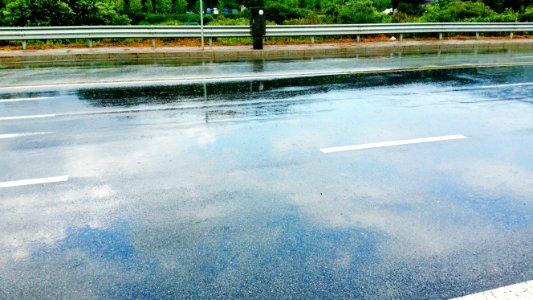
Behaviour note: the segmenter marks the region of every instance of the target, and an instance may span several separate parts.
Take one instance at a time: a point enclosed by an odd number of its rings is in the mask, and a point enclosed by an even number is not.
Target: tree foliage
[[[114,24],[121,25],[130,23],[130,19],[125,15],[118,12],[117,2],[113,2],[104,0],[80,0],[76,1],[46,0],[14,0],[8,2],[2,12],[4,18],[6,23],[13,26],[54,26],[77,25],[109,25]]]
[[[264,4],[267,20],[279,24],[359,23],[374,23],[395,21],[406,22],[473,22],[477,21],[496,22],[533,21],[533,0],[442,0],[426,5],[423,0],[203,0],[204,10],[217,7],[222,14],[216,16],[211,14],[203,16],[205,25],[218,19],[223,23],[233,23],[232,19],[239,19],[242,24],[242,18],[249,18],[249,11],[240,12],[240,5],[249,7]],[[157,24],[194,24],[199,22],[199,0],[0,0],[0,26],[41,26],[88,25]],[[223,8],[239,10],[238,14],[222,15]],[[384,10],[392,7],[396,8],[395,16],[382,14]]]
[[[398,8],[402,5],[406,7],[410,6],[415,7],[421,5],[426,1],[424,0],[392,0],[392,4],[391,2],[393,8]]]
[[[76,0],[78,1],[73,1],[72,8],[75,13],[74,22],[75,25],[125,25],[130,23],[131,21],[125,14],[121,14],[117,11],[121,10],[117,6],[121,3],[114,3],[110,1],[92,0]]]
[[[524,13],[520,16],[520,21],[525,22],[533,22],[533,5],[526,8]]]
[[[496,12],[501,13],[510,8],[514,10],[515,11],[523,11],[529,6],[533,6],[533,0],[483,0],[483,2]]]
[[[381,20],[381,15],[377,11],[373,5],[372,0],[350,0],[340,7],[338,16],[339,20],[339,23],[379,23]]]
[[[186,0],[175,0],[173,6],[173,12],[175,13],[179,13],[181,14],[186,13],[188,4]]]
[[[429,22],[479,22],[502,21],[513,21],[515,15],[513,10],[507,10],[507,19],[503,16],[498,15],[497,13],[484,3],[468,1],[463,2],[461,1],[458,2],[451,0],[440,1],[427,6],[426,10],[421,19],[422,21]]]
[[[160,13],[167,14],[172,12],[173,5],[172,0],[156,0],[155,11],[156,13]]]
[[[373,0],[373,5],[376,9],[378,12],[382,12],[386,9],[392,8],[392,1],[390,0]]]
[[[468,2],[443,1],[434,4],[428,5],[426,11],[422,17],[423,21],[430,22],[448,22],[467,21],[474,22],[483,19],[488,19],[496,14],[490,7],[480,2]]]
[[[54,0],[16,0],[8,3],[3,11],[4,17],[7,23],[16,26],[53,26],[68,25],[72,24],[75,16],[74,11],[65,2]]]
[[[307,11],[297,8],[293,8],[288,5],[278,2],[271,1],[266,3],[265,9],[266,13],[266,19],[274,22],[278,24],[282,24],[286,20],[302,18],[306,16]]]

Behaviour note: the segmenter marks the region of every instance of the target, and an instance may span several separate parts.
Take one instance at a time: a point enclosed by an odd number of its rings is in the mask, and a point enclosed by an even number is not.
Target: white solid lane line
[[[422,138],[394,141],[382,142],[365,144],[346,146],[326,148],[319,149],[322,153],[331,153],[338,152],[359,150],[375,148],[388,147],[404,145],[423,143],[436,142],[452,140],[461,139],[466,139],[467,137],[463,135],[458,134],[456,135],[452,135],[436,137]]]
[[[34,98],[25,98],[7,99],[0,99],[0,103],[10,103],[19,102],[32,101],[36,101],[52,99],[55,97],[36,97]]]
[[[486,300],[509,299],[533,299],[533,280],[528,281],[499,288],[479,293],[469,295],[452,299],[455,300]]]
[[[29,133],[18,133],[4,134],[0,134],[0,139],[6,139],[15,138],[32,136],[36,136],[43,135],[52,134],[52,132],[33,132]]]
[[[21,120],[35,119],[44,118],[52,118],[56,117],[56,114],[43,114],[41,115],[34,115],[20,116],[4,117],[0,117],[0,121],[4,121]]]
[[[34,179],[30,179],[14,181],[0,182],[0,188],[18,187],[21,186],[34,185],[41,184],[54,183],[65,182],[69,180],[69,176],[58,176],[56,177],[40,178]]]

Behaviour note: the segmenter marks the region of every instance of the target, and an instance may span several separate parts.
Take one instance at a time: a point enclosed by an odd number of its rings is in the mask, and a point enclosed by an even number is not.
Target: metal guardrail
[[[400,40],[404,39],[402,34],[417,33],[438,33],[441,40],[444,33],[475,33],[478,38],[480,33],[493,32],[505,32],[510,34],[510,39],[515,32],[533,32],[533,22],[525,23],[399,23],[365,24],[327,25],[269,25],[266,29],[266,37],[301,36],[310,36],[313,43],[315,36],[357,36],[358,42],[361,35],[376,34],[400,34]],[[155,47],[155,38],[200,38],[202,30],[201,26],[70,26],[66,27],[0,27],[0,40],[21,40],[25,49],[27,40],[64,39],[87,39],[91,48],[93,39],[110,38],[152,38],[152,47]],[[203,26],[204,36],[208,38],[231,37],[250,37],[250,26]]]

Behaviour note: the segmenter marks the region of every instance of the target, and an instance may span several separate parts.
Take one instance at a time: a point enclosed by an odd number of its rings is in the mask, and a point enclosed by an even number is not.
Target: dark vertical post
[[[264,0],[255,1],[256,6],[251,7],[251,17],[250,21],[251,33],[253,40],[253,49],[259,50],[263,49],[263,39],[266,33],[266,24],[264,4]]]

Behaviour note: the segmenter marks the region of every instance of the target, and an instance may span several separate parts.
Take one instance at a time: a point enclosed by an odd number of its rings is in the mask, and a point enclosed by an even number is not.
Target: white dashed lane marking
[[[0,182],[0,188],[6,188],[24,186],[42,184],[65,182],[69,180],[69,176],[56,176],[58,177],[39,178],[33,179],[29,179],[13,181]]]
[[[0,139],[9,139],[16,138],[33,136],[37,136],[50,134],[53,132],[32,132],[30,133],[16,133],[4,134],[0,134]]]
[[[47,118],[52,118],[56,117],[56,114],[43,114],[41,115],[32,115],[20,116],[4,117],[0,117],[0,121],[5,121],[24,120],[38,119]]]
[[[375,148],[390,147],[404,145],[424,143],[437,142],[452,140],[462,139],[466,139],[467,137],[463,135],[458,134],[456,135],[452,135],[435,137],[423,138],[404,140],[392,141],[373,143],[356,145],[325,148],[320,149],[321,152],[326,153],[331,153],[349,151],[361,150]]]
[[[533,299],[533,280],[528,281],[499,288],[465,296],[457,298],[451,300],[489,300],[512,299]]]
[[[0,99],[0,104],[3,103],[13,103],[18,102],[35,101],[39,101],[44,100],[53,99],[53,97],[36,97],[34,98],[25,98],[7,99]]]

